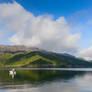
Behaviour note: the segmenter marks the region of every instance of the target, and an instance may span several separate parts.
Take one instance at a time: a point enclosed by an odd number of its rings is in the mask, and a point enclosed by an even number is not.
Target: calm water
[[[82,70],[78,69],[68,69],[70,70],[64,69],[35,69],[36,70],[32,69],[31,70],[29,69],[20,69],[16,70],[17,74],[16,74],[14,79],[12,79],[12,78],[9,74],[9,70],[5,69],[7,70],[0,70],[0,92],[92,92],[92,70],[90,69],[80,69]]]

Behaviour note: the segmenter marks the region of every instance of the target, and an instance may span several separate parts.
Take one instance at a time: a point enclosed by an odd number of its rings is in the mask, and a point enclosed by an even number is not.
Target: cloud
[[[4,25],[5,29],[6,27],[8,32],[9,33],[13,32],[14,34],[11,35],[8,40],[14,44],[17,45],[24,45],[34,47],[36,47],[47,50],[59,52],[65,52],[72,53],[76,52],[78,48],[78,44],[77,42],[80,37],[80,35],[78,34],[73,34],[70,32],[71,28],[64,17],[59,17],[58,19],[54,20],[52,15],[45,15],[35,16],[30,12],[29,12],[22,7],[21,5],[16,2],[12,2],[14,3],[8,3],[0,4],[0,25]],[[3,34],[4,30],[2,33]]]
[[[92,45],[91,47],[80,50],[77,54],[78,57],[81,57],[87,60],[92,60]]]

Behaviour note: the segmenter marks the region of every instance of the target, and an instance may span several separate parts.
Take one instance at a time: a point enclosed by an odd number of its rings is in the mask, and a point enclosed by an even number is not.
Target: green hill
[[[29,68],[30,67],[32,68],[43,67],[41,68],[46,67],[44,68],[51,67],[64,67],[62,68],[67,67],[69,68],[74,67],[78,68],[83,67],[92,67],[92,63],[89,62],[84,60],[79,59],[69,55],[59,54],[50,52],[42,51],[33,51],[29,52],[27,51],[25,52],[18,52],[14,53],[10,52],[6,52],[0,53],[0,66],[3,67],[25,67]]]

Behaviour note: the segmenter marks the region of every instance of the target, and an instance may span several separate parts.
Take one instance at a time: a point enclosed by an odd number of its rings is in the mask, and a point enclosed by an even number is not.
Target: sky
[[[38,48],[50,51],[58,52],[59,53],[67,53],[78,56],[78,57],[83,58],[90,60],[92,59],[92,35],[91,37],[92,31],[92,0],[0,0],[0,44],[9,45],[24,45],[34,47],[38,47]]]

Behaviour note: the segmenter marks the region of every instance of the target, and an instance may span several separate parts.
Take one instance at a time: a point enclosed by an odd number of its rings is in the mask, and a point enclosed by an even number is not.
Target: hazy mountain
[[[5,52],[9,52],[7,51],[11,52],[24,51],[31,51],[29,50],[34,51],[38,51],[39,49],[34,47],[30,47],[19,45],[10,45],[12,46],[8,45],[0,45],[0,51]]]

